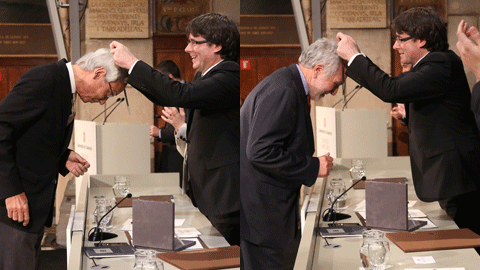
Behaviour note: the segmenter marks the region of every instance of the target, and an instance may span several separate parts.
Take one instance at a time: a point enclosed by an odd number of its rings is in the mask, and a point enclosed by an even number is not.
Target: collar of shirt
[[[298,64],[296,64],[296,66],[299,72],[301,77],[302,83],[303,84],[306,95],[309,95],[309,89],[308,84],[305,77]]]
[[[66,65],[67,69],[69,73],[69,75],[71,87],[72,94],[75,94],[76,90],[76,88],[75,79],[71,62],[67,62]]]
[[[209,72],[209,71],[220,63],[224,61],[224,59],[221,60],[213,65],[203,73],[202,74],[201,76],[203,77],[203,76]]]
[[[430,51],[428,52],[415,63],[412,67],[412,68],[416,66],[420,61],[430,53]]]

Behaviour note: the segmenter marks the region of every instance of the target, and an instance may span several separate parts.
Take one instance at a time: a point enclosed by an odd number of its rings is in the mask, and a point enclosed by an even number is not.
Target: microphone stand
[[[121,103],[121,101],[122,103],[124,99],[120,99],[122,100],[118,103],[117,104],[107,115],[104,120],[103,124],[101,125],[104,125],[105,124],[107,119],[112,113]]]
[[[128,193],[124,198],[120,200],[117,204],[104,214],[98,222],[96,227],[92,228],[89,232],[88,240],[91,241],[100,241],[109,239],[117,237],[118,235],[113,233],[103,232],[102,231],[99,227],[101,223],[102,220],[114,209],[126,199],[132,197],[132,193]]]
[[[346,219],[351,217],[350,215],[341,213],[337,213],[334,209],[334,206],[338,199],[344,195],[347,192],[361,181],[365,181],[367,177],[363,176],[362,178],[358,180],[351,186],[346,190],[338,196],[336,198],[333,203],[332,203],[330,208],[326,209],[323,214],[323,221],[333,221]]]
[[[345,102],[342,108],[342,112],[344,110],[347,104],[359,91],[363,86],[359,85],[360,86],[356,87],[356,91],[352,94],[348,100],[346,101]]]
[[[122,101],[121,98],[118,98],[118,99],[103,111],[91,120],[92,121],[93,121],[100,116],[100,115],[104,113],[110,108],[118,102],[120,101],[120,102]]]
[[[341,102],[346,103],[348,103],[353,96],[351,96],[347,101],[347,96],[348,98],[351,94],[355,95],[362,87],[361,85],[358,85],[348,93],[344,94],[344,95],[341,99],[331,106],[333,108]]]

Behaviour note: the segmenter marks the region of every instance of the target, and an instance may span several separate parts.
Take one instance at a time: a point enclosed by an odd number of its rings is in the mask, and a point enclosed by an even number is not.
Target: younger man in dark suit
[[[257,85],[247,97],[241,109],[241,119],[240,162],[241,166],[240,185],[241,211],[241,246],[244,270],[270,269],[275,270],[292,268],[298,247],[295,241],[299,234],[298,226],[299,216],[299,198],[301,185],[312,186],[318,177],[325,177],[331,172],[333,158],[327,153],[319,157],[312,156],[315,151],[314,138],[307,95],[316,100],[328,94],[335,95],[339,87],[343,82],[344,68],[341,60],[336,53],[336,42],[326,39],[319,39],[302,52],[298,65],[294,64],[277,70]]]
[[[67,149],[71,138],[75,113],[74,103],[77,96],[84,102],[97,102],[103,105],[109,97],[117,95],[124,90],[122,70],[113,64],[113,58],[107,49],[100,49],[82,57],[73,65],[64,59],[59,62],[35,67],[21,76],[7,96],[0,102],[0,270],[29,270],[38,269],[40,246],[45,226],[50,227],[52,222],[54,199],[59,173],[65,176],[69,171],[76,176],[83,175],[91,164],[72,150]]]
[[[187,192],[192,201],[231,245],[239,245],[239,208],[239,111],[240,79],[239,56],[240,42],[238,29],[233,21],[220,14],[211,13],[198,16],[189,23],[186,30],[188,40],[185,50],[191,57],[193,66],[201,76],[191,82],[183,83],[177,82],[162,74],[134,56],[129,49],[119,42],[113,41],[110,46],[116,64],[130,71],[128,82],[157,105],[189,109],[187,117],[187,128],[188,152],[187,157],[188,175],[184,175]]]
[[[471,95],[461,59],[452,51],[448,49],[447,32],[445,24],[437,13],[430,8],[419,7],[410,9],[399,15],[394,21],[392,27],[397,37],[393,48],[399,52],[402,64],[412,64],[411,70],[396,77],[391,77],[380,69],[361,53],[355,41],[349,36],[338,33],[338,54],[349,63],[347,75],[385,102],[406,103],[407,110],[412,177],[417,196],[423,201],[428,202],[439,201],[441,206],[460,228],[469,228],[480,234],[480,225],[471,215],[471,209],[480,208],[480,140],[473,113],[469,108]]]

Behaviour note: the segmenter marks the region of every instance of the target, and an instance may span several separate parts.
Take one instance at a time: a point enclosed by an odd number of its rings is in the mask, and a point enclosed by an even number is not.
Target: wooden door
[[[13,87],[18,79],[27,71],[33,67],[39,65],[55,62],[58,60],[55,58],[30,58],[4,57],[0,57],[0,102],[6,96]]]
[[[241,69],[240,74],[241,78],[240,93],[241,98],[244,100],[254,87],[266,77],[281,67],[285,67],[298,62],[298,58],[301,52],[300,46],[282,47],[261,47],[250,46],[241,48],[240,67]]]

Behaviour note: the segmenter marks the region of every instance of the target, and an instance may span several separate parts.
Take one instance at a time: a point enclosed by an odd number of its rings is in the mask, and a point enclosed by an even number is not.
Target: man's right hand
[[[330,155],[330,153],[327,153],[326,155],[319,157],[320,165],[318,175],[318,177],[327,177],[331,171],[333,167],[333,159]]]
[[[133,54],[126,46],[116,41],[112,41],[110,45],[111,52],[114,58],[114,63],[118,66],[125,69],[129,70],[135,63],[138,59]]]
[[[157,138],[159,137],[159,128],[153,125],[151,125],[150,128],[150,136]]]
[[[28,201],[25,192],[5,199],[6,209],[7,209],[8,217],[15,221],[20,222],[18,223],[23,223],[23,226],[26,226],[29,222],[30,218],[29,213]]]
[[[338,33],[337,33],[336,37],[338,41],[337,54],[342,58],[347,61],[349,61],[354,55],[359,53],[361,52],[355,40],[351,37],[347,35],[340,32]]]

